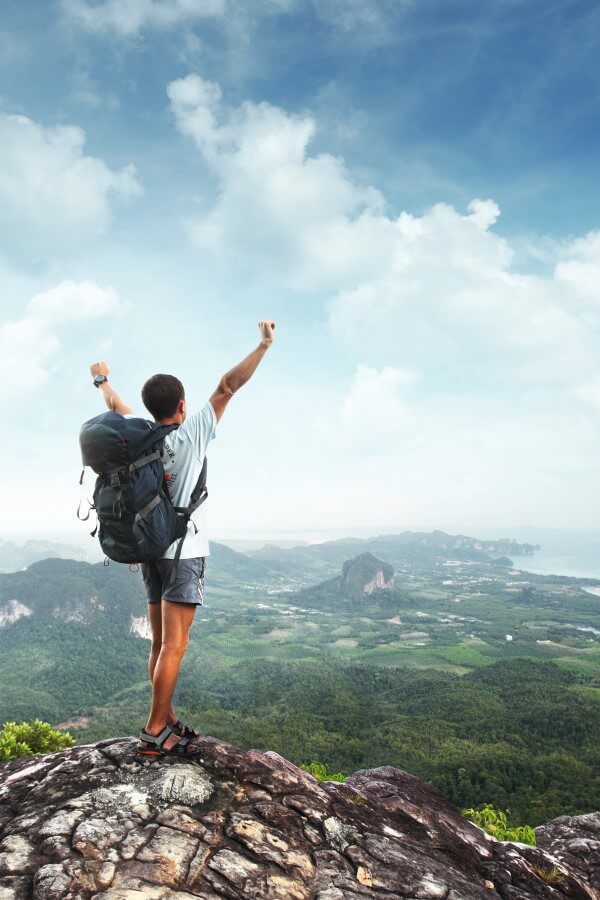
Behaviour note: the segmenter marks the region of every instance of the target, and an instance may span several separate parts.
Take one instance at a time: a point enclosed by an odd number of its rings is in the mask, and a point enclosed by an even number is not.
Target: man
[[[178,542],[173,543],[161,558],[141,565],[148,605],[148,616],[152,633],[149,674],[152,685],[152,704],[145,728],[140,734],[138,753],[155,756],[174,755],[181,757],[197,755],[198,751],[191,740],[196,734],[193,729],[178,720],[172,702],[182,660],[189,642],[189,632],[197,606],[203,604],[205,558],[209,553],[204,504],[193,513],[183,545],[180,561],[172,578],[172,563]],[[202,409],[188,415],[183,384],[172,375],[154,375],[143,385],[142,401],[157,423],[167,425],[176,423],[180,426],[166,436],[164,466],[172,501],[175,506],[187,506],[201,471],[208,443],[214,438],[216,426],[235,392],[249,380],[273,341],[274,321],[259,322],[260,341],[257,347],[240,363],[222,376],[215,391]],[[134,416],[133,409],[126,404],[108,381],[110,372],[107,363],[99,362],[89,366],[95,385],[100,389],[108,408],[125,416]]]

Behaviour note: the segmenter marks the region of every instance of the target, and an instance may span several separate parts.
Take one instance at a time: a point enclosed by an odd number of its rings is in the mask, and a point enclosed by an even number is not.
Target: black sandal
[[[177,722],[171,724],[171,728],[173,729],[175,733],[187,738],[190,739],[200,736],[199,732],[197,732],[190,726],[184,723],[180,720],[175,721]]]
[[[157,735],[150,735],[143,728],[140,732],[140,742],[135,748],[137,755],[154,756],[152,757],[174,756],[180,758],[194,758],[201,753],[201,748],[197,747],[190,751],[186,749],[191,743],[190,739],[177,733],[172,726],[167,724],[163,730]],[[164,743],[171,734],[176,734],[179,738],[178,742],[170,748],[165,748]]]

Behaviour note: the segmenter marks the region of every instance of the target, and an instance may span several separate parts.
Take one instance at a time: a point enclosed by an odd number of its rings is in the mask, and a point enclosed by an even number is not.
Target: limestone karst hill
[[[390,564],[378,558],[368,551],[344,562],[340,575],[334,577],[298,592],[297,596],[306,602],[318,607],[332,609],[341,608],[345,609],[352,605],[359,608],[375,593],[378,598],[377,605],[390,603],[395,609],[399,595],[394,588],[394,569]]]
[[[0,767],[0,900],[88,900],[124,900],[176,898],[295,900],[341,900],[352,897],[428,900],[519,900],[525,898],[596,900],[600,895],[600,814],[555,821],[537,830],[539,845],[551,848],[552,855],[540,848],[497,842],[462,817],[443,795],[410,774],[389,766],[354,773],[345,783],[319,782],[274,752],[246,751],[210,737],[197,739],[203,751],[200,761],[138,761],[133,754],[134,738],[119,738],[8,763]]]

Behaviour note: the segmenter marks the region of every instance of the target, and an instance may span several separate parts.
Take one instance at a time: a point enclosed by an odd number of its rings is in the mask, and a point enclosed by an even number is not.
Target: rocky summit
[[[600,897],[600,815],[558,819],[537,831],[540,848],[497,841],[469,822],[435,789],[400,769],[388,766],[356,772],[343,783],[319,781],[274,752],[246,751],[210,737],[197,738],[202,757],[193,761],[136,759],[135,739],[127,737],[80,746],[43,756],[11,761],[0,767],[0,900],[76,900],[122,900],[182,898],[269,898],[273,900],[341,900],[352,897],[428,900],[481,900],[532,898],[596,900]]]

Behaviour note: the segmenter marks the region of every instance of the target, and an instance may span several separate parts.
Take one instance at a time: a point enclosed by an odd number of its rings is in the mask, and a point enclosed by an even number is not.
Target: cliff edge
[[[127,737],[79,746],[40,757],[15,760],[0,767],[0,900],[89,900],[132,900],[177,898],[295,900],[342,900],[356,897],[413,900],[519,900],[525,898],[596,900],[600,897],[600,814],[558,820],[537,830],[538,841],[550,850],[497,841],[464,819],[443,795],[407,772],[388,766],[356,772],[344,783],[320,782],[274,752],[246,751],[210,737],[199,738],[201,761],[139,760],[134,756],[135,739]]]

